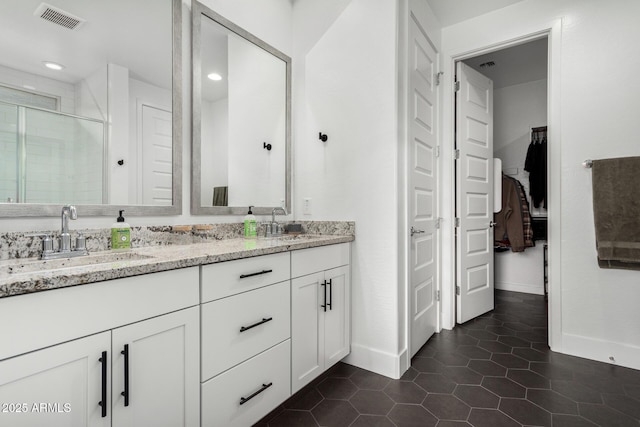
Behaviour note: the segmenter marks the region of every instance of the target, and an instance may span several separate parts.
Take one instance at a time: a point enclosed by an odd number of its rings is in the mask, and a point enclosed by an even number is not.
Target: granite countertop
[[[303,234],[299,235],[286,235],[280,238],[247,240],[243,238],[236,238],[188,244],[135,248],[125,252],[93,252],[88,256],[69,259],[42,261],[36,258],[23,258],[0,261],[0,298],[78,285],[83,285],[108,280],[232,260],[353,241],[354,235],[318,235]]]

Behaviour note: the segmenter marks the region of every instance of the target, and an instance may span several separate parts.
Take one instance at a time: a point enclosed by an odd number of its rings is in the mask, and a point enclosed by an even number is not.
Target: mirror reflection
[[[249,204],[264,209],[289,205],[289,90],[290,58],[242,30],[199,3],[194,9],[194,132],[192,213],[245,213]]]
[[[46,0],[3,0],[0,18],[0,155],[0,203],[104,205],[133,205],[172,206],[174,202],[172,114],[173,106],[173,0]]]

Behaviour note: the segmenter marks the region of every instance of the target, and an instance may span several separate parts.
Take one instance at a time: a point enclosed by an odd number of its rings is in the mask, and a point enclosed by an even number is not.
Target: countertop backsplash
[[[204,224],[188,225],[131,227],[132,248],[174,245],[184,245],[198,243],[204,243],[214,240],[225,240],[243,237],[243,223],[220,223],[218,224]],[[0,232],[0,260],[38,257],[41,252],[41,237],[33,236],[34,233],[41,233],[50,235],[54,240],[54,249],[57,249],[57,237],[61,231]],[[355,235],[355,222],[349,221],[284,221],[279,223],[285,225],[294,223],[302,225],[303,233],[315,235]],[[111,229],[71,229],[72,245],[80,232],[85,236],[87,251],[92,252],[108,251],[111,247]],[[258,237],[264,236],[264,222],[260,222],[258,230]]]

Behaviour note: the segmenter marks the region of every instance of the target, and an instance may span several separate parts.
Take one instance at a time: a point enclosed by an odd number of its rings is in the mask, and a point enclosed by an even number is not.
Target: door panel
[[[0,413],[0,425],[16,427],[34,427],[38,426],[59,427],[73,426],[106,427],[111,425],[110,375],[111,339],[110,331],[94,335],[27,354],[0,362],[0,403],[10,405],[5,408],[8,412]],[[100,359],[103,351],[107,354],[105,385],[107,394],[107,411],[103,418],[101,407],[98,402],[102,402],[102,364]]]
[[[172,113],[149,106],[143,104],[142,109],[143,152],[142,157],[142,203],[146,205],[171,205],[173,200],[172,191]]]
[[[409,41],[409,74],[410,95],[408,108],[409,126],[408,125],[410,186],[409,203],[409,224],[412,229],[419,231],[411,236],[410,261],[409,271],[410,278],[411,357],[418,351],[435,331],[437,326],[437,305],[435,296],[437,289],[437,254],[438,236],[436,227],[437,217],[437,139],[435,114],[438,100],[434,77],[438,71],[437,66],[438,54],[412,15],[410,20]]]
[[[345,266],[330,270],[325,272],[325,280],[329,284],[328,295],[330,306],[328,310],[324,313],[324,338],[325,370],[332,366],[346,356],[350,351],[350,337],[349,310],[350,302],[347,284],[349,276],[349,267]]]
[[[195,427],[199,424],[199,365],[199,308],[193,307],[112,330],[113,365],[113,424],[122,427],[150,426]],[[128,403],[121,393],[128,390]],[[125,372],[128,377],[128,388],[125,384]],[[125,360],[129,361],[125,369]],[[126,347],[127,354],[122,354]]]
[[[457,264],[457,323],[463,323],[494,308],[493,231],[492,227],[493,211],[493,81],[460,62],[457,65],[457,79],[460,83],[460,88],[456,93],[456,146],[460,152],[456,170],[457,216],[461,221],[456,236]]]

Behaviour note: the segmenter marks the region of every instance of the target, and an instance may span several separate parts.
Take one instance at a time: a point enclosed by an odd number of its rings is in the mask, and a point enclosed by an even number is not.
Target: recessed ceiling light
[[[207,77],[212,80],[214,81],[218,81],[222,80],[222,76],[220,74],[214,73],[209,73]]]
[[[59,71],[65,68],[63,65],[53,62],[49,61],[44,61],[43,63],[46,67],[50,69]]]

